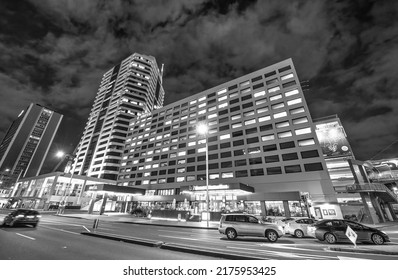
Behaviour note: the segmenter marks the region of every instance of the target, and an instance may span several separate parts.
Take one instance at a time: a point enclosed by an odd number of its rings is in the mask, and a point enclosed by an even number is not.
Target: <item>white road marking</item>
[[[92,231],[88,230],[84,225],[83,227],[86,231],[90,232]]]
[[[199,239],[186,238],[182,237],[170,236],[163,235],[159,235],[159,237],[165,237],[179,239],[192,240],[196,240],[196,241]]]
[[[367,260],[363,258],[344,257],[346,256],[338,256],[336,257],[340,260]]]
[[[18,235],[22,237],[27,238],[32,240],[36,240],[36,239],[22,234],[18,233],[15,233]]]
[[[58,229],[45,226],[40,226],[42,227],[53,230],[58,231],[59,231],[72,234],[79,235],[81,234],[79,233],[74,232],[61,229]]]

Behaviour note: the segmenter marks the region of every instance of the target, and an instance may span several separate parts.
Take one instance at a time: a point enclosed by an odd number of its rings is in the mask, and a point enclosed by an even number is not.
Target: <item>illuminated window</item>
[[[233,178],[234,176],[233,177],[233,172],[223,172],[222,174],[221,172],[221,177],[224,178]]]
[[[274,119],[285,117],[287,116],[287,113],[285,112],[279,112],[281,113],[277,113],[273,115]]]
[[[291,131],[288,131],[284,132],[278,133],[278,138],[282,139],[283,138],[291,137],[292,136],[292,132]]]
[[[276,95],[270,97],[270,101],[274,101],[282,98],[282,95],[280,94]]]
[[[206,147],[202,147],[204,148],[199,148],[198,151],[198,153],[206,152]]]
[[[298,145],[301,147],[306,146],[315,145],[315,143],[314,139],[310,138],[311,139],[306,139],[300,140],[298,141]]]
[[[226,87],[225,89],[223,89],[217,92],[217,95],[219,95],[223,94],[227,92],[227,91]]]
[[[281,89],[279,88],[281,87],[278,86],[268,89],[268,93],[272,93],[277,91]]]
[[[222,97],[221,97],[217,100],[220,102],[227,99],[228,97],[229,96],[224,96]]]
[[[240,122],[232,124],[232,128],[237,128],[242,127],[242,123]]]
[[[198,107],[198,108],[202,108],[202,107],[206,106],[206,103],[201,103],[203,104],[199,104]]]
[[[254,103],[257,105],[260,105],[266,103],[267,102],[267,98],[263,98],[258,100]]]
[[[198,112],[198,115],[205,114],[206,112],[206,110],[202,110]]]
[[[299,98],[295,99],[287,101],[288,106],[290,106],[296,104],[302,103],[302,98]]]
[[[185,181],[185,177],[183,176],[181,177],[177,177],[177,182],[184,182]]]
[[[307,117],[303,117],[301,118],[293,119],[293,121],[292,121],[294,125],[305,123],[306,123],[308,122],[308,118]]]
[[[225,134],[220,136],[220,140],[228,139],[232,137],[231,136],[230,134]]]
[[[293,89],[295,90],[292,90],[285,92],[285,96],[288,97],[296,94],[300,94],[299,93],[298,89]]]
[[[299,108],[292,109],[290,110],[290,114],[292,114],[292,115],[301,113],[305,112],[305,109],[303,107],[299,107]]]
[[[272,109],[274,110],[282,108],[285,106],[283,102],[279,103],[272,105]]]
[[[261,137],[262,142],[263,141],[268,141],[276,139],[274,138],[276,137],[272,134],[268,135],[265,135]]]
[[[218,173],[213,173],[215,174],[209,174],[209,178],[210,180],[219,179],[219,177],[220,177]]]
[[[241,87],[249,85],[250,82],[248,81],[244,81],[246,82],[242,82],[240,85]]]
[[[218,116],[216,112],[215,114],[212,114],[208,116],[208,119],[216,118]]]
[[[241,114],[237,114],[232,116],[231,115],[231,120],[241,119],[239,118],[241,118]]]
[[[260,122],[262,122],[271,120],[271,118],[268,114],[267,116],[261,117],[257,120]]]
[[[301,135],[311,133],[311,128],[309,127],[301,129],[299,129],[295,130],[295,134],[297,135]]]
[[[284,80],[286,80],[294,77],[293,73],[289,73],[289,74],[282,76],[281,77],[282,82]]]
[[[268,107],[263,107],[258,109],[257,108],[257,112],[258,114],[263,113],[269,111]]]
[[[289,122],[287,121],[282,122],[276,123],[276,128],[280,128],[287,127],[289,126]]]
[[[226,101],[225,103],[219,104],[218,107],[220,109],[224,108],[228,106],[228,104]]]
[[[246,121],[245,120],[244,124],[247,125],[255,124],[256,123],[256,119],[251,119]]]
[[[190,100],[190,105],[197,103],[197,100],[192,100],[191,102]]]
[[[254,95],[253,95],[255,98],[263,96],[265,96],[266,92],[265,91],[262,91],[254,93]]]

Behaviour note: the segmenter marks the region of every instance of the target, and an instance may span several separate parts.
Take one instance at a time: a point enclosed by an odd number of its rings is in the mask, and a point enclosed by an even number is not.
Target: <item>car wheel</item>
[[[267,230],[265,234],[265,235],[268,240],[268,241],[272,242],[276,242],[278,239],[278,235],[276,231],[272,230]]]
[[[337,241],[337,240],[334,234],[330,233],[326,233],[324,236],[324,240],[325,239],[327,243],[332,244],[336,243]]]
[[[236,238],[237,236],[237,234],[235,230],[231,228],[230,228],[226,230],[226,235],[228,239],[232,240]]]
[[[384,244],[384,238],[380,235],[376,233],[372,235],[371,238],[372,242],[377,245],[381,245]]]
[[[303,238],[304,236],[304,235],[303,231],[298,229],[298,231],[297,229],[294,233],[295,237],[299,238]]]

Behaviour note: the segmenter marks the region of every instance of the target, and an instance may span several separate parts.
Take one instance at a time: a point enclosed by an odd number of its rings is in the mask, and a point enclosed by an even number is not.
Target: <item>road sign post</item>
[[[352,227],[347,226],[347,229],[345,234],[350,240],[354,245],[355,249],[356,247],[357,233],[350,228]]]

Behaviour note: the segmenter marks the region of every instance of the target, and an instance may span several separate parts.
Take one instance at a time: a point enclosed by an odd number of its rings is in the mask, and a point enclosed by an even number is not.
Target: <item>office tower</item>
[[[73,168],[73,172],[77,174],[106,179],[116,180],[119,169],[122,154],[130,120],[139,114],[147,113],[162,106],[164,98],[164,91],[162,85],[162,73],[159,69],[155,57],[134,53],[119,64],[113,67],[103,75],[95,100],[84,131],[78,147]]]
[[[63,116],[49,109],[37,104],[30,104],[27,109],[21,112],[15,121],[13,121],[0,145],[0,169],[4,176],[8,174],[16,179],[18,177],[29,177],[39,175],[40,171]],[[10,180],[14,182],[15,180]]]
[[[321,217],[324,210],[329,213],[328,217],[341,217],[336,198],[312,121],[292,60],[289,59],[194,95],[164,107],[139,116],[131,122],[120,171],[117,185],[130,186],[146,189],[146,195],[134,198],[137,207],[147,206],[164,208],[173,205],[186,207],[189,203],[194,209],[204,210],[206,203],[206,168],[208,171],[210,209],[237,211],[242,207],[241,201],[245,202],[245,211],[256,213],[301,215],[303,202],[310,204],[316,217]],[[207,137],[199,136],[196,131],[197,124],[205,123],[208,127]]]

